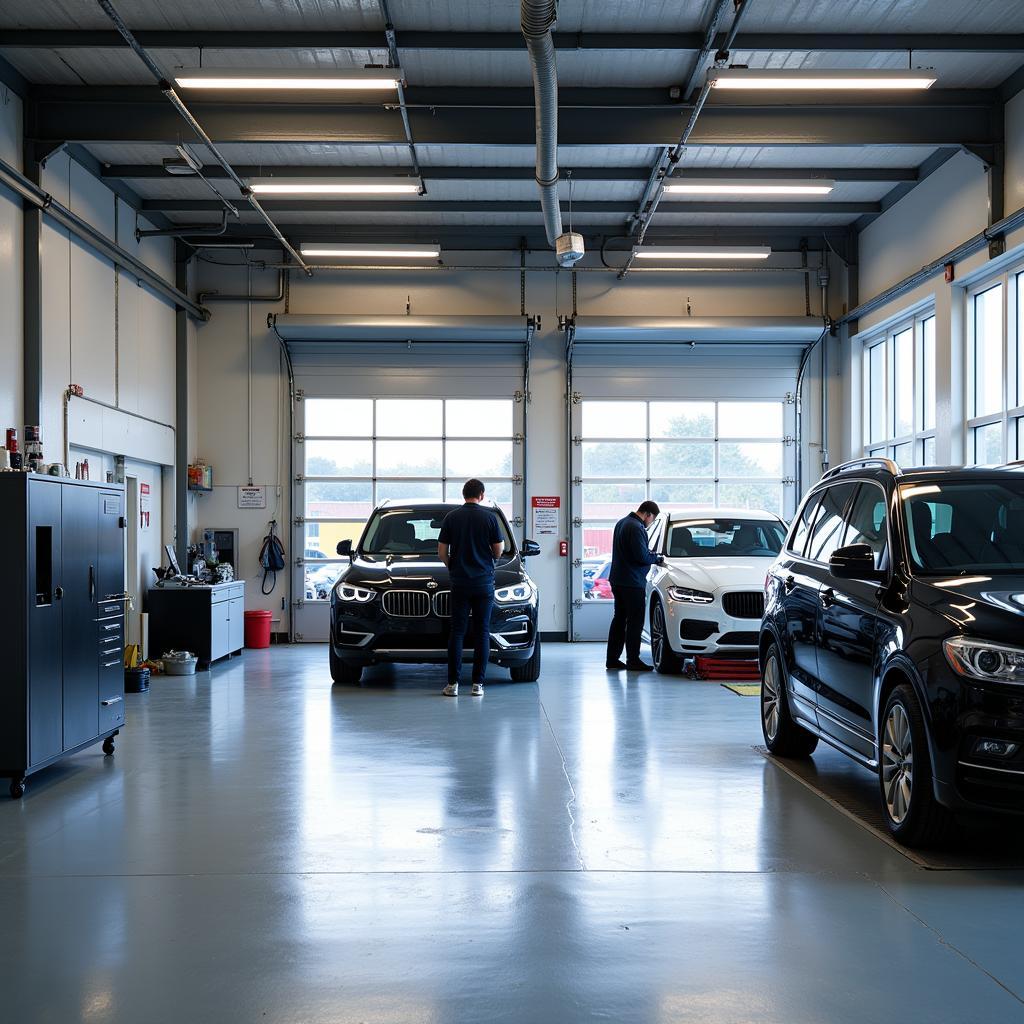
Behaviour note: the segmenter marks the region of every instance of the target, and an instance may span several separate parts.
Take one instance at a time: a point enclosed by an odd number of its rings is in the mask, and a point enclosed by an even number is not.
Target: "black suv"
[[[364,666],[377,663],[446,663],[450,612],[450,585],[447,567],[438,560],[438,535],[445,516],[460,505],[426,501],[398,503],[386,501],[373,511],[354,550],[350,541],[338,543],[337,554],[350,557],[350,565],[341,572],[331,592],[330,670],[334,681],[353,684],[359,682]],[[519,550],[500,508],[488,502],[487,506],[496,516],[505,539],[504,551],[497,561],[495,573],[495,600],[491,623],[491,662],[509,667],[514,681],[534,682],[539,678],[541,657],[538,630],[538,590],[524,568],[523,558],[541,552],[536,542],[527,539]],[[473,624],[471,617],[466,646],[471,649]]]
[[[916,469],[903,472],[887,459],[867,459],[835,467],[806,497],[766,581],[766,606],[758,644],[762,677],[761,718],[766,745],[777,756],[810,756],[820,738],[878,774],[883,808],[891,835],[906,845],[930,845],[942,839],[954,811],[1024,813],[1024,467]]]

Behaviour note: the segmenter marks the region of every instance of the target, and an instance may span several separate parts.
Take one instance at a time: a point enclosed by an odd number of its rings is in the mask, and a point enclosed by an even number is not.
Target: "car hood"
[[[734,590],[738,588],[761,591],[769,568],[774,561],[774,557],[726,557],[720,558],[703,557],[699,558],[665,558],[664,575],[656,582],[666,585],[683,585],[710,592],[721,590]]]
[[[429,581],[435,581],[441,589],[450,587],[449,571],[440,560],[415,557],[394,556],[390,558],[373,556],[369,557],[359,557],[339,575],[338,579],[352,584],[375,586],[405,585],[415,589],[425,587]],[[495,574],[495,584],[497,588],[514,584],[522,580],[525,574],[519,557],[497,564]]]
[[[1024,575],[989,576],[979,575],[942,578],[922,576],[915,580],[916,598],[961,627],[964,633],[986,637],[1020,646],[1024,614]]]

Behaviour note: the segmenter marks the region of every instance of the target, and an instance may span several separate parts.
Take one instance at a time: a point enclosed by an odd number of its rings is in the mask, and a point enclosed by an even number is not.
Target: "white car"
[[[788,528],[780,517],[769,512],[739,509],[713,509],[662,513],[649,530],[651,548],[664,556],[664,565],[652,567],[647,583],[647,632],[655,668],[662,673],[678,672],[686,659],[703,655],[739,659],[756,657],[759,629],[764,607],[764,583],[768,569],[781,550]]]

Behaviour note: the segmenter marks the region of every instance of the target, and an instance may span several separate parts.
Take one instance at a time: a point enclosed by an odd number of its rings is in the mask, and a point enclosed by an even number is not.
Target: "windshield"
[[[919,570],[947,575],[951,572],[1024,573],[1024,479],[1007,476],[997,480],[986,480],[904,484],[900,490],[912,563]]]
[[[729,519],[725,520],[694,519],[672,523],[669,528],[665,554],[670,557],[772,557],[780,552],[785,535],[785,527],[779,522],[763,520]]]
[[[415,555],[437,557],[438,536],[445,517],[455,506],[432,506],[416,508],[389,508],[376,512],[369,521],[360,546],[360,552],[370,555]],[[496,509],[491,509],[497,518],[505,546],[502,557],[509,557],[514,549],[507,524],[503,516]]]

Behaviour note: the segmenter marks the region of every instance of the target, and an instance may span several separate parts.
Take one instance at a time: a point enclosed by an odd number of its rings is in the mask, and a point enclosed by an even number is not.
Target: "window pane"
[[[449,437],[512,437],[514,432],[513,425],[514,402],[504,399],[497,400],[448,400],[445,409],[445,434]]]
[[[583,476],[610,477],[646,477],[646,445],[638,444],[601,442],[601,443],[583,443]]]
[[[718,436],[723,438],[730,437],[783,438],[783,405],[777,402],[720,402],[718,408]]]
[[[305,451],[305,472],[307,476],[372,476],[372,441],[366,441],[306,441],[304,445]]]
[[[377,401],[376,424],[377,436],[441,437],[442,433],[442,400],[402,399],[390,399]]]
[[[894,446],[891,457],[901,468],[908,468],[917,464],[915,456],[915,442],[905,442],[905,443]]]
[[[931,316],[922,321],[921,328],[922,335],[920,377],[922,392],[922,429],[931,429],[935,427],[936,417],[935,384],[936,377],[935,358],[935,317]]]
[[[591,519],[618,519],[633,511],[646,499],[646,488],[643,482],[629,483],[613,483],[583,484],[582,491],[583,518]]]
[[[853,483],[831,485],[823,494],[816,521],[813,526],[807,550],[807,557],[820,562],[827,562],[833,551],[840,545],[845,526],[842,513],[859,484]]]
[[[613,531],[613,524],[605,525],[589,525],[583,527],[583,550],[581,558],[582,588],[584,600],[612,600],[611,586],[608,581]]]
[[[868,439],[871,443],[886,438],[885,403],[884,389],[885,383],[885,344],[874,345],[868,352],[868,410],[869,428]]]
[[[1002,439],[1003,423],[993,423],[974,428],[974,463],[979,464],[999,464],[1003,462]]]
[[[650,410],[651,437],[658,438],[714,437],[714,402],[651,402]]]
[[[337,483],[311,482],[304,485],[305,507],[305,518],[310,519],[350,519],[366,521],[373,508],[372,483],[368,482],[341,482]]]
[[[652,498],[664,509],[682,509],[708,507],[715,505],[714,488],[713,483],[685,483],[665,484],[652,482],[651,489]]]
[[[368,399],[306,399],[303,403],[305,419],[305,436],[371,436],[373,429],[373,401]]]
[[[719,448],[719,477],[782,477],[783,447],[781,443],[752,442],[754,443],[720,443]]]
[[[441,456],[442,442],[438,441],[385,441],[377,442],[377,473],[381,476],[438,476],[442,475]]]
[[[714,477],[714,442],[698,443],[672,443],[656,442],[651,444],[651,477]]]
[[[582,429],[584,437],[647,438],[647,421],[646,402],[621,402],[589,401],[585,400],[582,404]]]
[[[912,433],[914,429],[914,393],[913,360],[914,334],[913,327],[893,336],[894,356],[894,384],[893,388],[894,412],[893,436],[898,437]]]
[[[445,446],[446,476],[476,477],[483,479],[487,477],[512,477],[513,445],[511,441],[495,440],[493,441],[448,441]]]
[[[387,499],[401,501],[407,500],[422,499],[443,501],[442,480],[434,481],[378,481],[376,495],[378,503]]]
[[[1003,410],[1003,348],[1002,285],[998,284],[974,297],[974,336],[973,367],[975,387],[972,415],[980,416]]]
[[[776,513],[782,513],[783,489],[781,482],[753,481],[721,483],[719,487],[719,504],[725,507],[747,508],[764,510]]]
[[[507,518],[511,519],[513,515],[513,485],[512,481],[502,482],[487,483],[486,497],[500,506]],[[462,501],[461,486],[455,488],[454,496],[451,500]]]
[[[1024,272],[1016,275],[1017,291],[1017,323],[1016,342],[1017,374],[1018,375],[1016,405],[1024,405]],[[1024,458],[1024,451],[1018,446],[1017,458]]]
[[[922,454],[921,465],[926,466],[932,466],[936,465],[936,441],[935,436],[926,438],[921,442],[923,450]]]
[[[870,547],[875,557],[875,567],[880,569],[887,544],[886,523],[886,502],[884,493],[880,488],[870,484],[863,484],[859,491],[850,512],[845,535],[842,541],[842,545],[864,544]]]
[[[350,564],[346,559],[342,562],[324,562],[320,564],[314,561],[306,562],[304,568],[304,598],[308,601],[329,601],[333,586],[341,572]],[[364,523],[359,523],[354,537],[350,537],[354,543],[361,533]]]
[[[1018,460],[1024,460],[1024,416],[1015,420],[1016,448],[1015,458]]]
[[[303,557],[311,564],[306,569],[315,569],[327,559],[337,559],[337,544],[343,539],[357,540],[364,528],[367,517],[359,517],[346,522],[307,523]]]

